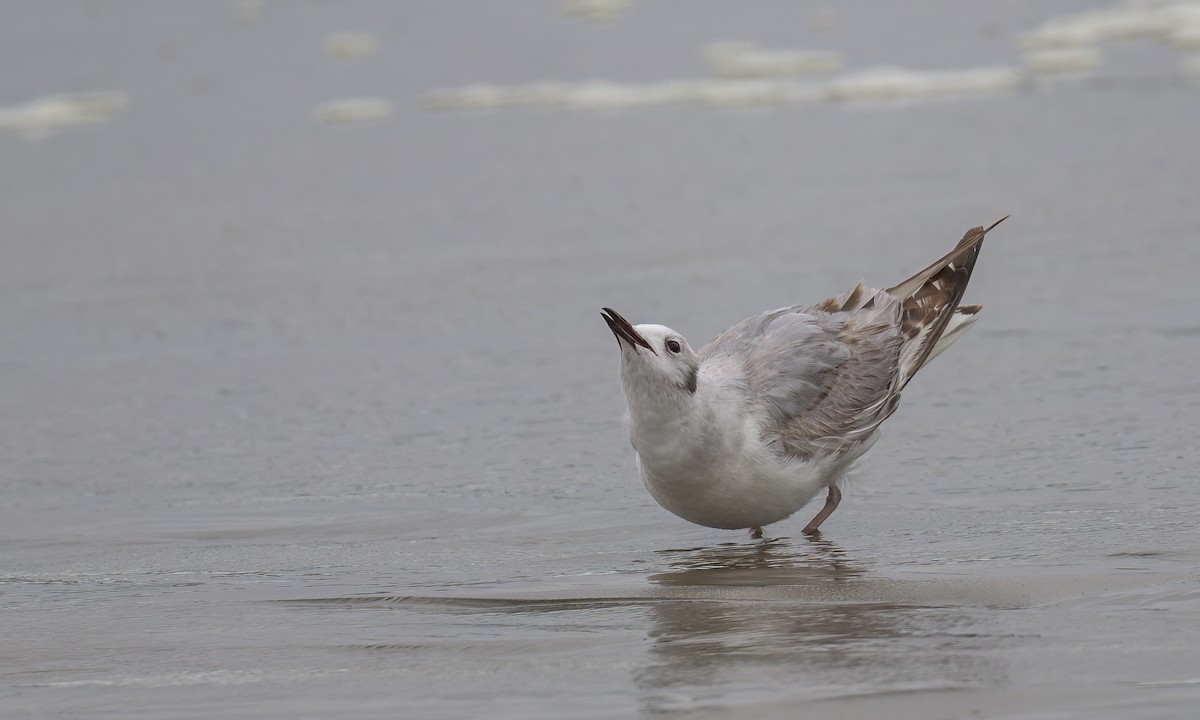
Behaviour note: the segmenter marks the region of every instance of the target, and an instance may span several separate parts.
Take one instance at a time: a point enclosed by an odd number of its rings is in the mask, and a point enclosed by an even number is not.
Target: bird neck
[[[642,383],[630,377],[624,385],[629,414],[629,428],[631,442],[644,463],[652,467],[671,467],[694,462],[704,454],[707,423],[702,404],[693,393],[655,383]]]

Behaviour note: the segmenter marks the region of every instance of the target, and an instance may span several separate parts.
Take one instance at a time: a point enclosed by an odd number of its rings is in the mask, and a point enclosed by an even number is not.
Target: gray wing
[[[752,405],[768,419],[763,426],[764,441],[784,454],[802,457],[846,451],[866,441],[895,408],[899,398],[898,367],[904,336],[900,327],[901,305],[893,295],[859,286],[850,292],[814,307],[795,306],[768,312],[745,320],[727,330],[699,352],[703,368],[707,363],[737,377]]]
[[[959,305],[986,235],[1003,219],[989,227],[969,229],[953,250],[904,282],[886,290],[869,289],[860,284],[845,294],[811,307],[794,306],[764,313],[736,324],[700,351],[701,368],[741,386],[751,403],[765,415],[764,440],[783,453],[800,457],[847,452],[869,440],[882,422],[894,412],[905,384],[936,352],[937,344],[955,314],[974,315],[980,307]]]

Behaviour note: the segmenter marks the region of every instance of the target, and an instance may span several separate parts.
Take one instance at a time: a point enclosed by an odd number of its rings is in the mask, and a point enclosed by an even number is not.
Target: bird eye
[[[670,352],[678,354],[681,350],[681,346],[679,342],[673,339],[671,339],[666,341],[666,347]]]

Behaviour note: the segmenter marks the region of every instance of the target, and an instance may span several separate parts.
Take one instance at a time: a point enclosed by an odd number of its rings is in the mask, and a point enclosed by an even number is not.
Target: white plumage
[[[621,376],[629,412],[629,432],[645,487],[664,508],[691,522],[717,528],[749,528],[760,537],[762,526],[785,519],[828,487],[827,504],[804,530],[813,533],[841,500],[837,485],[851,465],[875,443],[881,423],[895,411],[903,388],[917,371],[956,340],[974,323],[980,306],[959,306],[984,238],[992,227],[971,229],[951,252],[896,287],[879,290],[858,285],[847,293],[812,306],[794,306],[762,313],[734,325],[696,353],[677,332],[661,325],[633,325],[607,307],[604,316],[621,349]]]

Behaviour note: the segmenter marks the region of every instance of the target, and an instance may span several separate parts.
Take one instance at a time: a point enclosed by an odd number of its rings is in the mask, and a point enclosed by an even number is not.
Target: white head
[[[668,327],[652,324],[632,325],[617,312],[609,308],[603,308],[603,317],[616,337],[621,350],[621,372],[627,398],[631,408],[643,401],[654,403],[673,400],[677,402],[688,400],[696,393],[700,359],[682,336]]]

